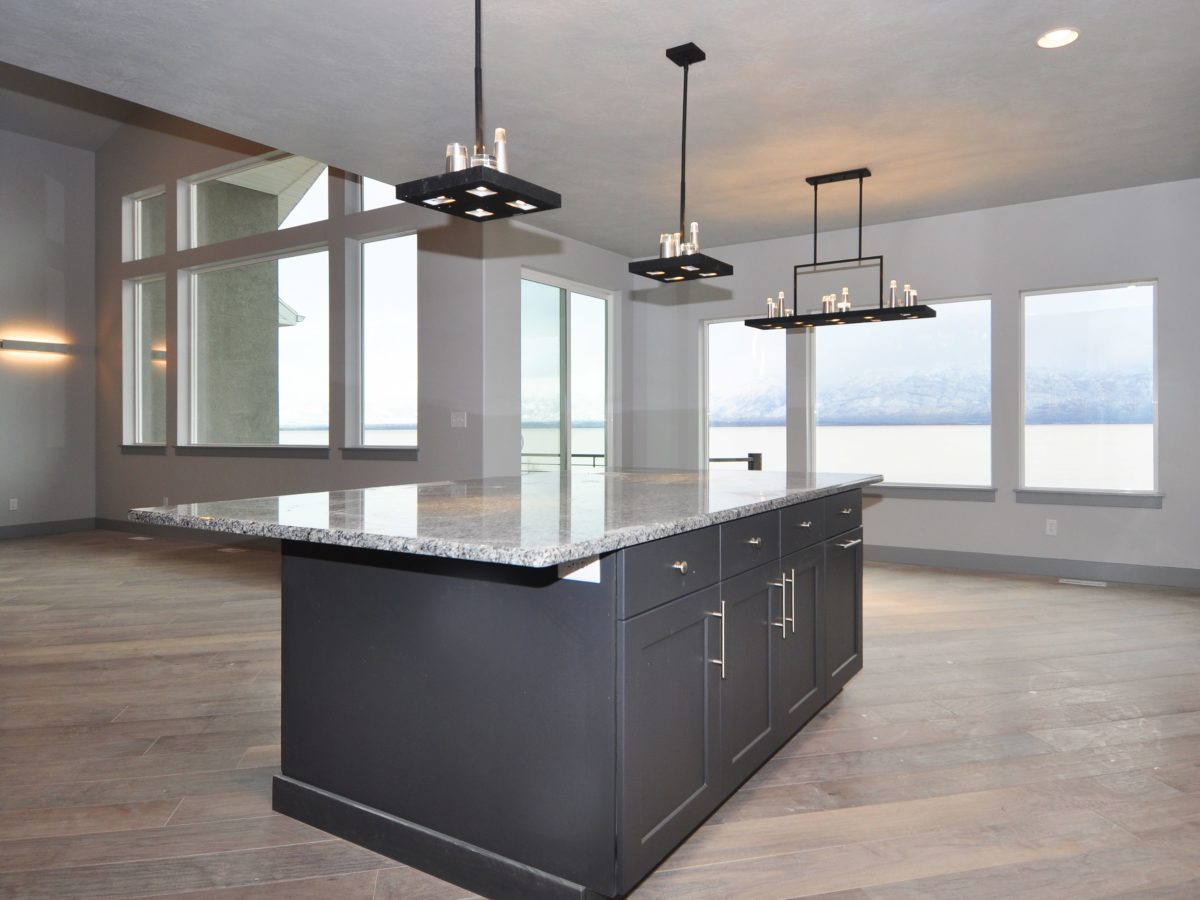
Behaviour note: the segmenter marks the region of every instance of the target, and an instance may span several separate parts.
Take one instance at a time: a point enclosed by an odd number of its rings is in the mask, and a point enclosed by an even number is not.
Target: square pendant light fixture
[[[694,222],[689,233],[686,229],[686,154],[688,83],[689,66],[706,60],[706,53],[695,44],[689,43],[666,50],[666,57],[684,70],[680,194],[679,231],[674,235],[663,235],[660,241],[660,257],[629,262],[629,272],[665,283],[674,283],[730,275],[734,274],[732,265],[699,252],[698,227]]]
[[[507,138],[505,129],[497,128],[491,154],[487,153],[483,140],[483,105],[481,52],[481,0],[475,0],[475,143],[471,154],[460,144],[450,144],[447,151],[447,169],[445,173],[403,183],[395,187],[398,200],[474,221],[485,222],[561,207],[561,197],[558,193],[509,174],[507,170]]]

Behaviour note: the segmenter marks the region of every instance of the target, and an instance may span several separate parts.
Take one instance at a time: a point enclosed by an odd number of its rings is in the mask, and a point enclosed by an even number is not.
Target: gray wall
[[[0,351],[0,532],[13,526],[90,518],[94,515],[94,253],[94,156],[91,152],[0,130],[0,337],[52,340],[72,344],[73,352],[65,357]],[[9,511],[9,498],[19,499],[19,510]]]
[[[924,299],[990,294],[993,299],[993,463],[996,503],[885,499],[870,508],[865,522],[873,545],[1195,568],[1200,537],[1200,478],[1196,471],[1196,448],[1200,438],[1200,406],[1194,395],[1200,380],[1200,358],[1195,350],[1200,321],[1194,260],[1200,237],[1200,179],[874,226],[865,230],[864,253],[884,253],[888,270],[920,287]],[[1162,510],[1016,504],[1014,494],[1018,479],[1020,291],[1025,290],[1142,280],[1158,279],[1159,479],[1165,498]],[[811,260],[811,237],[797,237],[708,250],[735,266],[736,274],[720,283],[633,292],[624,313],[633,344],[627,379],[625,426],[631,452],[627,464],[694,467],[699,464],[701,382],[699,377],[701,320],[763,314],[765,296],[790,287],[793,264]],[[789,417],[801,422],[807,337],[789,338]],[[821,236],[821,258],[854,255],[853,231]],[[1058,537],[1044,535],[1046,517],[1058,519]],[[800,447],[789,447],[790,462],[804,465]]]
[[[406,205],[346,214],[346,201],[356,189],[351,177],[332,172],[330,220],[237,240],[234,251],[227,245],[181,250],[174,229],[178,200],[171,186],[176,180],[266,152],[266,148],[168,117],[155,115],[126,123],[98,152],[97,318],[100,335],[98,370],[97,516],[119,520],[133,506],[267,495],[519,472],[519,283],[523,266],[610,290],[619,290],[626,282],[625,260],[605,251],[519,223],[493,223],[485,227]],[[177,335],[177,271],[231,257],[266,254],[292,246],[328,244],[330,255],[330,418],[333,446],[326,459],[282,450],[255,457],[240,454],[196,455],[175,449],[178,382],[174,364]],[[347,354],[347,298],[354,296],[352,256],[357,239],[397,231],[418,231],[420,453],[415,460],[341,452],[348,389],[343,376]],[[163,451],[122,447],[121,338],[121,281],[161,273],[168,274],[168,447]],[[159,184],[167,185],[168,252],[161,258],[120,262],[120,198]],[[451,428],[451,412],[467,412],[467,428]]]

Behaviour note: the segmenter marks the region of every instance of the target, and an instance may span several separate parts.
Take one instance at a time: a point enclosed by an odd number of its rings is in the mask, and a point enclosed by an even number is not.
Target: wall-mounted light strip
[[[60,353],[71,353],[71,345],[63,343],[8,339],[0,339],[0,349]]]
[[[167,351],[164,349],[152,349],[150,353],[150,357],[152,361],[166,361],[167,357]]]

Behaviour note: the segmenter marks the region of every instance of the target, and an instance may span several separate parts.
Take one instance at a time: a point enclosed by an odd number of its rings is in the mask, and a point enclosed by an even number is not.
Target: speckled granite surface
[[[130,510],[129,519],[145,523],[477,561],[540,567],[575,561],[663,537],[833,494],[883,480],[880,475],[860,474],[760,472],[725,470],[700,473],[667,471],[548,473],[465,481],[390,486]]]

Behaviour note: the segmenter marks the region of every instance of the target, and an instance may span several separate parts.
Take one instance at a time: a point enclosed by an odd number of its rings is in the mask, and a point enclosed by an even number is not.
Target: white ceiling
[[[490,0],[484,4],[484,65],[488,128],[507,126],[512,173],[562,192],[564,208],[530,218],[530,223],[630,255],[650,255],[677,218],[681,71],[663,57],[664,48],[693,39],[710,57],[691,71],[688,218],[700,220],[702,242],[713,246],[808,231],[812,196],[803,176],[865,165],[874,171],[865,196],[869,223],[1200,176],[1200,3],[1195,0],[850,0],[592,0],[588,3]],[[472,140],[472,12],[471,0],[341,0],[214,0],[185,4],[148,0],[4,0],[0,59],[378,179],[395,182],[440,172],[445,143]],[[847,225],[852,216],[854,188],[842,185],[823,192],[822,222]],[[1035,48],[1037,34],[1063,23],[1081,29],[1079,42],[1056,52]]]

